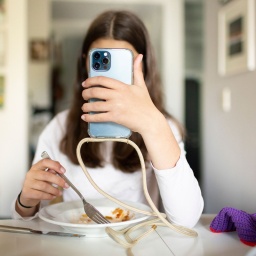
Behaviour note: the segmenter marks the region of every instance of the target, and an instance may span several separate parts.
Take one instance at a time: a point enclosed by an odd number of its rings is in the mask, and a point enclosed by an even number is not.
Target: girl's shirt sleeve
[[[169,124],[173,132],[175,137],[178,142],[181,149],[181,154],[179,159],[175,167],[168,169],[162,170],[158,170],[152,165],[155,173],[159,188],[164,208],[168,219],[172,222],[176,224],[192,228],[198,221],[203,211],[204,203],[199,185],[190,166],[189,165],[185,156],[184,144],[181,138],[181,136],[177,128],[173,123],[169,121]]]

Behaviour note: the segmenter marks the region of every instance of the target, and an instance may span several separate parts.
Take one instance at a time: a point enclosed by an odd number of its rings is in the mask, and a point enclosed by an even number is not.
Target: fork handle
[[[73,184],[64,174],[58,173],[56,171],[57,176],[58,175],[66,181],[66,183],[68,183],[73,190],[77,193],[82,200],[86,202],[86,201],[83,196],[80,192]],[[42,158],[45,159],[51,159],[46,151],[44,151],[41,155]]]
[[[57,173],[57,175],[58,175],[66,181],[66,183],[68,183],[73,190],[78,194],[81,199],[85,201],[85,199],[84,198],[80,192],[73,184],[64,174]]]

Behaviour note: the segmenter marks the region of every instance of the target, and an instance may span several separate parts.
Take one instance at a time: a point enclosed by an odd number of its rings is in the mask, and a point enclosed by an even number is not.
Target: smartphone
[[[133,81],[133,53],[131,50],[122,48],[111,49],[107,48],[100,48],[96,49],[92,49],[89,53],[89,77],[104,76],[118,80],[126,84],[131,85]],[[101,138],[128,138],[131,134],[131,130],[124,126],[113,122],[90,122],[88,125],[88,133],[90,137]],[[91,102],[100,100],[95,98],[88,100]],[[97,114],[97,112],[90,112],[90,114]]]

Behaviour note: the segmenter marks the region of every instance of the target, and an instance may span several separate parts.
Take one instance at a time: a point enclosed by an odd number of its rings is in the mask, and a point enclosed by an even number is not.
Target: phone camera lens
[[[94,67],[95,70],[98,70],[100,67],[100,63],[98,62],[96,62],[93,67]]]
[[[105,56],[102,60],[102,63],[105,65],[109,63],[109,59],[106,57]]]
[[[94,59],[97,60],[100,58],[100,53],[99,52],[95,52],[94,55]]]

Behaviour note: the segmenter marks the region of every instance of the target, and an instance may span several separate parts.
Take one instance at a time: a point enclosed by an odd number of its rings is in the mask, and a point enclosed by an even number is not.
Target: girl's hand
[[[156,169],[168,169],[175,166],[180,156],[180,148],[163,114],[156,108],[151,99],[146,86],[143,75],[141,62],[142,60],[142,55],[140,54],[135,58],[134,65],[134,85],[128,85],[113,79],[101,76],[86,79],[82,84],[85,89],[82,93],[83,98],[87,101],[92,98],[97,98],[105,101],[87,102],[83,104],[82,109],[84,113],[81,118],[87,122],[102,122],[111,121],[125,126],[132,130],[132,131],[140,133],[145,143],[149,156],[149,158]],[[101,112],[94,115],[89,114],[89,112]],[[99,85],[105,87],[94,87]]]
[[[87,101],[92,98],[97,98],[105,101],[88,102],[83,104],[82,109],[85,114],[82,115],[82,119],[87,122],[104,122],[111,121],[125,126],[136,132],[143,134],[145,132],[152,122],[152,118],[155,115],[160,115],[160,113],[154,105],[149,95],[143,76],[141,61],[143,56],[140,54],[135,58],[134,65],[134,85],[128,85],[114,79],[101,76],[89,78],[82,83],[82,85],[85,89],[82,93],[83,98]],[[94,115],[89,114],[90,111],[97,112],[101,112]],[[98,85],[105,87],[94,87]]]
[[[55,174],[58,173],[64,173],[65,169],[61,165],[60,163],[49,159],[41,159],[38,163],[34,164],[31,168],[27,173],[26,176],[20,197],[21,203],[26,206],[36,206],[42,200],[52,200],[63,193],[56,187],[52,185],[54,184],[63,188],[67,188],[69,187],[62,178]],[[44,171],[47,169],[48,167],[48,171]],[[20,204],[18,208],[21,208]]]

